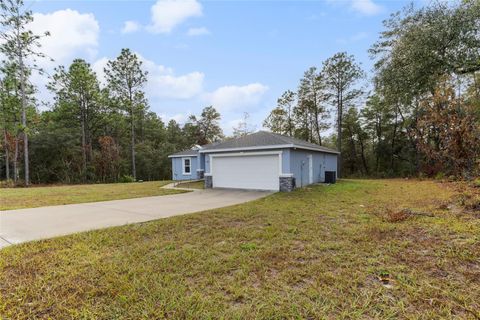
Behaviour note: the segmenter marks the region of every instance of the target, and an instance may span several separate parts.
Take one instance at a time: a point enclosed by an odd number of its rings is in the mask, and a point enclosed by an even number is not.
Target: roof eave
[[[169,155],[168,158],[174,158],[189,157],[195,157],[199,155],[197,154],[188,154],[184,155]]]
[[[250,151],[253,150],[278,149],[293,148],[308,150],[310,150],[320,152],[336,154],[341,154],[337,151],[333,150],[325,150],[317,148],[309,147],[293,144],[284,144],[282,145],[269,145],[265,146],[245,147],[228,148],[218,149],[205,149],[199,150],[199,153],[209,153],[226,152],[244,150]]]

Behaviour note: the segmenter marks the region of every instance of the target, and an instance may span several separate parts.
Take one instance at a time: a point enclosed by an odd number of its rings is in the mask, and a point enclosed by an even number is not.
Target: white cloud
[[[198,17],[202,15],[202,6],[197,0],[158,0],[151,8],[151,16],[152,22],[146,29],[153,33],[169,33],[178,25],[182,23],[191,17]]]
[[[222,111],[244,111],[256,106],[259,104],[263,95],[268,89],[268,87],[260,83],[254,83],[243,86],[237,86],[233,85],[221,87],[210,93],[204,94],[204,99],[215,107]]]
[[[180,124],[185,124],[187,121],[189,116],[187,114],[181,113],[180,113],[172,115],[162,114],[159,115],[160,117],[164,122],[164,123],[168,123],[170,120],[174,120],[176,122]]]
[[[191,28],[187,31],[187,35],[190,36],[196,36],[209,35],[210,33],[210,31],[205,27],[201,27],[197,28]]]
[[[156,64],[152,61],[142,58],[145,69],[149,72],[148,78],[147,91],[152,96],[164,98],[183,99],[189,99],[201,93],[203,89],[204,74],[196,71],[182,75],[175,75],[173,69],[165,67],[166,66]]]
[[[107,64],[109,60],[108,58],[104,57],[102,57],[96,61],[91,65],[92,69],[97,75],[97,77],[102,84],[105,85],[105,76],[104,69]]]
[[[347,3],[352,10],[362,14],[365,15],[374,15],[382,12],[383,11],[383,7],[375,3],[374,0],[327,0],[328,2],[335,3]]]
[[[143,69],[148,72],[148,79],[145,90],[149,98],[153,97],[175,99],[190,99],[200,94],[203,90],[204,74],[196,71],[182,75],[176,75],[173,69],[158,64],[141,56],[138,52],[137,55],[143,63]],[[98,60],[92,65],[92,68],[96,73],[104,84],[104,72],[103,70],[109,59],[105,57]]]
[[[82,14],[75,10],[65,9],[46,14],[40,13],[34,13],[34,19],[29,26],[35,34],[42,34],[46,31],[50,32],[51,36],[41,38],[40,42],[42,46],[41,51],[49,57],[55,59],[54,63],[48,63],[49,66],[61,64],[70,63],[73,58],[80,57],[91,59],[97,55],[98,39],[100,28],[98,22],[93,14],[89,13]]]
[[[382,7],[373,2],[373,0],[351,0],[351,6],[354,10],[366,15],[374,15],[379,13],[382,11]]]
[[[121,31],[122,35],[123,34],[133,33],[140,30],[141,29],[141,25],[138,22],[129,20],[130,21],[125,21],[124,25]]]

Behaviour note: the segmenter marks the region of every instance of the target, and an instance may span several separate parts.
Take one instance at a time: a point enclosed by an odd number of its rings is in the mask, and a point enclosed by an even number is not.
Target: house
[[[205,188],[229,188],[263,190],[288,191],[314,183],[329,181],[334,182],[336,178],[338,151],[298,139],[265,131],[260,131],[242,137],[231,139],[176,153],[169,156],[172,160],[172,180],[182,180],[205,179]]]

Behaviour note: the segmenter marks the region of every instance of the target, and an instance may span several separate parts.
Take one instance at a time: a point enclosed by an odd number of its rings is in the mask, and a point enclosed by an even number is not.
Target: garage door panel
[[[217,157],[212,158],[212,165],[213,187],[222,188],[257,189],[260,190],[279,190],[279,155],[250,155],[248,156],[239,156]]]

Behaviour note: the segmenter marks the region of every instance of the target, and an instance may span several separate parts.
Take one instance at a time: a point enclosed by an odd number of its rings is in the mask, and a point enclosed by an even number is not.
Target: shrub
[[[445,174],[443,172],[439,172],[435,175],[435,179],[438,180],[443,180],[445,178]]]
[[[15,184],[13,180],[11,179],[7,180],[1,180],[0,183],[0,188],[11,188],[15,187]]]
[[[135,178],[134,180],[133,176],[129,175],[123,175],[119,180],[120,183],[130,183],[135,182]]]
[[[472,187],[480,188],[480,178],[478,178],[474,180],[472,184],[474,186]]]

